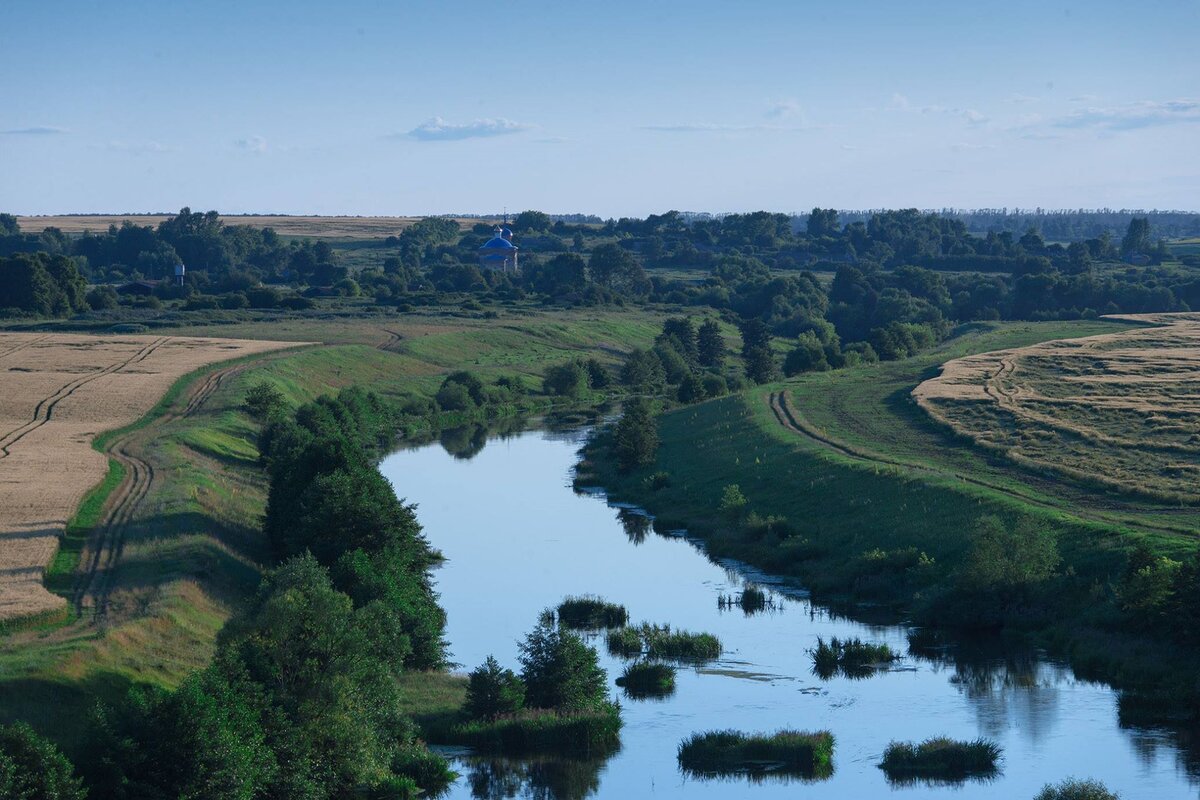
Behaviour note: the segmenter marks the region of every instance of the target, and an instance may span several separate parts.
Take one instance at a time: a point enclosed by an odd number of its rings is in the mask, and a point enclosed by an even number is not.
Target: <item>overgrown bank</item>
[[[1128,529],[1078,517],[982,486],[856,458],[807,442],[775,421],[766,399],[778,386],[765,387],[666,413],[658,419],[655,457],[622,471],[620,431],[601,433],[588,448],[577,483],[604,486],[612,498],[637,503],[654,513],[662,529],[684,527],[703,538],[711,555],[734,557],[773,572],[800,577],[822,600],[880,603],[921,625],[1019,635],[1068,656],[1079,673],[1168,699],[1171,715],[1194,717],[1200,708],[1190,633],[1169,633],[1170,623],[1190,627],[1197,613],[1187,588],[1194,545],[1181,537],[1140,537]],[[1123,705],[1126,716],[1155,704],[1142,702]],[[1168,570],[1161,558],[1182,565]]]

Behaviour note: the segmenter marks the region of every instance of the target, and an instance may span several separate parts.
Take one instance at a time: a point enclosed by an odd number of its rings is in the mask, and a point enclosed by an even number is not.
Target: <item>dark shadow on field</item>
[[[129,523],[125,530],[124,540],[127,544],[142,543],[158,540],[168,541],[173,538],[185,536],[206,537],[211,539],[241,557],[257,563],[263,563],[271,557],[265,537],[259,528],[247,525],[224,524],[203,513],[188,511],[159,516],[149,519],[138,519]]]

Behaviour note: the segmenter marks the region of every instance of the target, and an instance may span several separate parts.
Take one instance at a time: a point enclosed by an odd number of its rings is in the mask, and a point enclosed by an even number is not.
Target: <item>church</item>
[[[493,237],[478,248],[480,265],[486,269],[499,270],[503,272],[518,272],[518,248],[512,242],[513,232],[506,226],[496,226],[493,233]]]

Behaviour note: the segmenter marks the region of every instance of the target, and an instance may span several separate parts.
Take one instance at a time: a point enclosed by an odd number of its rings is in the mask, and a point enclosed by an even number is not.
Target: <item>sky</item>
[[[951,2],[878,0],[812,3],[799,0],[542,2],[260,1],[5,0],[0,22],[0,211],[23,214],[175,211],[183,206],[232,213],[406,215],[537,210],[619,217],[668,211],[806,211],[812,208],[1119,208],[1200,209],[1200,0]]]

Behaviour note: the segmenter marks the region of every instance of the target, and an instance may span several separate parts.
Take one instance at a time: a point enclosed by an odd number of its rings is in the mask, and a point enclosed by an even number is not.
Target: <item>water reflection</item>
[[[652,529],[653,519],[642,510],[619,507],[616,515],[630,543],[637,545],[643,544]]]
[[[591,759],[581,760],[562,758],[511,759],[470,757],[462,760],[459,767],[465,767],[471,797],[477,800],[503,800],[507,798],[528,798],[532,800],[581,800],[595,794],[600,786],[600,772],[609,759]]]

